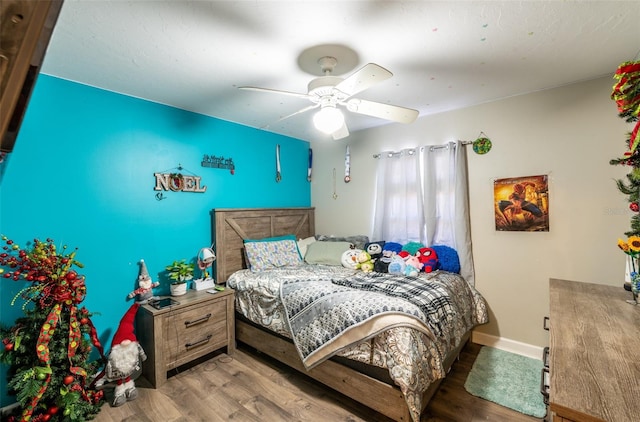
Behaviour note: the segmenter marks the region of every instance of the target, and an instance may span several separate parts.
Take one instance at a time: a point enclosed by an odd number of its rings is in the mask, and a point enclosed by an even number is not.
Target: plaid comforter
[[[446,285],[420,278],[389,274],[356,272],[347,276],[330,278],[322,280],[301,278],[282,281],[280,292],[292,338],[305,365],[309,369],[327,359],[343,348],[393,327],[408,327],[417,329],[433,339],[450,337],[450,328],[453,324],[457,314]]]
[[[455,317],[456,313],[452,306],[448,291],[444,286],[433,282],[428,282],[421,278],[375,272],[373,273],[360,273],[348,278],[332,279],[332,283],[339,285],[362,290],[381,293],[396,298],[400,298],[409,302],[418,307],[423,313],[414,316],[427,324],[437,337],[443,334],[443,327]]]

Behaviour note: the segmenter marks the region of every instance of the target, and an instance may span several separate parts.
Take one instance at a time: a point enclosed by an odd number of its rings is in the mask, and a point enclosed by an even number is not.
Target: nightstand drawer
[[[226,345],[228,340],[226,323],[227,319],[226,310],[226,303],[223,299],[211,303],[207,303],[193,307],[173,315],[169,314],[165,315],[166,319],[164,341],[164,351],[168,369],[174,368]]]

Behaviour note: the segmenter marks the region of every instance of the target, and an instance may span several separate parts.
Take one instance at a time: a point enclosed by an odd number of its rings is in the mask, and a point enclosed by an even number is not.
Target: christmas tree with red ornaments
[[[91,319],[92,314],[81,304],[86,296],[85,278],[75,270],[83,265],[75,259],[76,250],[68,251],[66,246],[56,247],[52,239],[41,241],[35,238],[25,250],[3,235],[0,256],[0,283],[17,282],[24,286],[12,300],[11,305],[21,302],[24,315],[16,320],[12,327],[0,327],[0,362],[9,366],[7,385],[10,394],[15,394],[19,407],[16,413],[8,417],[8,421],[82,421],[92,419],[98,413],[103,402],[103,392],[95,389],[91,383],[92,377],[105,362],[103,351]],[[102,358],[91,362],[89,357],[95,346]]]
[[[626,176],[626,180],[621,179],[616,181],[618,189],[624,194],[628,196],[629,207],[634,213],[631,219],[631,230],[624,233],[628,236],[640,236],[640,147],[640,135],[639,131],[640,127],[639,117],[640,113],[640,61],[624,62],[617,69],[614,77],[617,81],[613,88],[611,97],[617,104],[619,116],[629,123],[636,123],[634,127],[625,140],[626,151],[623,157],[610,160],[611,165],[625,165],[632,168]]]

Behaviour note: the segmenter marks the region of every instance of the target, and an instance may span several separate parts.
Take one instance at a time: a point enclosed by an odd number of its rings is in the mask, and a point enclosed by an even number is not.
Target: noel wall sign
[[[193,175],[185,175],[181,173],[154,173],[155,181],[155,185],[154,190],[157,191],[189,192],[202,193],[206,192],[207,186],[201,186],[201,177]]]

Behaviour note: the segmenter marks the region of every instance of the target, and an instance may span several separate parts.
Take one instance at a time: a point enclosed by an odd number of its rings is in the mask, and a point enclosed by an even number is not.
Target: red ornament
[[[64,377],[63,382],[66,386],[67,385],[71,384],[74,380],[75,379],[72,375],[68,375]]]
[[[8,351],[12,351],[14,348],[14,344],[12,343],[9,343],[5,344],[5,350]]]
[[[640,206],[639,204],[634,202],[635,203],[630,203],[629,207],[633,212],[637,212],[640,211]]]

